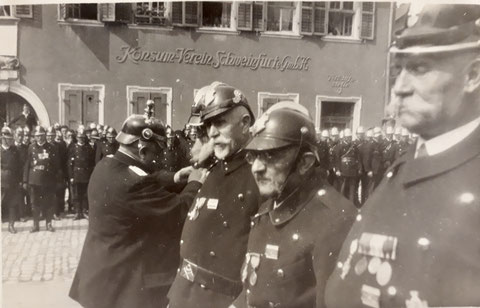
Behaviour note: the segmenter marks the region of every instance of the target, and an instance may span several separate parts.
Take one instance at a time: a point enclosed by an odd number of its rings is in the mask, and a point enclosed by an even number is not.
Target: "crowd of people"
[[[351,129],[323,131],[317,139],[313,121],[307,109],[300,104],[279,101],[256,119],[246,97],[240,89],[222,82],[214,82],[201,88],[196,94],[189,123],[195,138],[187,141],[189,158],[183,148],[185,133],[178,135],[153,116],[153,102],[148,100],[145,115],[129,115],[116,138],[118,149],[98,162],[91,172],[88,187],[89,226],[79,264],[68,296],[87,308],[167,307],[172,308],[348,307],[398,307],[415,308],[438,307],[480,307],[480,267],[478,263],[480,240],[478,235],[480,158],[480,5],[427,4],[414,21],[397,33],[390,51],[396,74],[392,94],[392,105],[400,125],[417,135],[412,137],[404,130],[386,126],[384,132],[379,128],[358,128],[353,141]],[[47,189],[37,188],[34,173],[50,169],[44,162],[59,152],[43,140],[42,128],[36,128],[37,145],[29,146],[28,153],[35,153],[25,165],[23,182],[33,187],[32,202],[44,198]],[[175,146],[180,165],[166,167],[166,150]],[[4,127],[2,143],[8,150],[9,129]],[[70,155],[72,161],[79,155]]]

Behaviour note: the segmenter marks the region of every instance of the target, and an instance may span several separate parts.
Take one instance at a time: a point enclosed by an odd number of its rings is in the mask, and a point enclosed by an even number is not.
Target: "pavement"
[[[45,221],[40,222],[40,232],[34,233],[29,232],[33,224],[32,220],[14,223],[18,234],[12,234],[8,232],[8,223],[2,223],[1,233],[2,245],[2,308],[44,308],[77,308],[82,307],[68,297],[69,288],[76,270],[88,227],[88,220],[73,221],[73,216],[68,216],[59,221],[52,221],[56,232],[45,232]]]

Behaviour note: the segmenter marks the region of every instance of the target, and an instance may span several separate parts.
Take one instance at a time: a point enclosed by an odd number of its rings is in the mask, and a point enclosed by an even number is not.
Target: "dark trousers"
[[[19,202],[18,201],[20,197],[20,188],[16,187],[12,188],[2,187],[1,190],[1,199],[2,213],[2,217],[8,216],[8,220],[10,224],[14,223],[17,217],[17,210]]]
[[[20,218],[24,218],[28,217],[32,215],[31,211],[31,207],[30,196],[27,190],[23,189],[23,187],[22,186],[19,190],[18,207],[17,205],[18,214]]]
[[[34,226],[39,226],[40,212],[42,212],[47,224],[51,223],[53,215],[55,198],[55,186],[42,186],[30,185],[30,194],[32,205],[32,211],[34,223]]]
[[[73,202],[74,202],[77,215],[81,215],[83,214],[83,210],[88,209],[88,205],[87,192],[88,183],[74,183],[73,185],[72,183]]]
[[[355,206],[359,206],[358,194],[356,189],[357,187],[358,177],[353,176],[351,177],[342,176],[341,179],[341,193],[348,199],[353,202]]]
[[[56,200],[55,213],[57,216],[63,213],[65,208],[65,197],[66,187],[60,184],[59,184],[56,189],[55,196],[56,194]]]

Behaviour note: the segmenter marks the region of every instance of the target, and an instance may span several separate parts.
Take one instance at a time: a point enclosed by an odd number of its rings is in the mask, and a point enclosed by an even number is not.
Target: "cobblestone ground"
[[[48,292],[52,288],[59,291],[52,294],[53,298],[49,294],[45,294],[51,301],[59,303],[60,307],[67,307],[61,303],[67,300],[72,304],[75,303],[68,299],[68,290],[77,267],[87,230],[88,220],[74,221],[71,216],[53,222],[56,232],[45,232],[45,222],[41,220],[39,233],[29,233],[33,221],[19,222],[15,224],[18,234],[11,234],[7,231],[8,224],[2,223],[2,278],[3,286],[2,307],[6,307],[5,302],[15,302],[15,307],[32,307],[28,305],[22,306],[22,302],[27,303],[31,300],[30,293],[37,293],[41,296],[44,291]],[[52,307],[47,300],[43,306],[37,297],[35,307]],[[59,300],[54,300],[57,295]],[[80,307],[70,305],[68,307]]]

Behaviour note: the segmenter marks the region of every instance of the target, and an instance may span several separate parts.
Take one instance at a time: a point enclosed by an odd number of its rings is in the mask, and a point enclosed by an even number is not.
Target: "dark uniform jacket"
[[[179,259],[179,240],[182,224],[180,216],[181,208],[190,204],[201,185],[197,182],[190,182],[180,195],[166,191],[163,187],[164,181],[160,182],[155,175],[147,175],[141,168],[139,163],[118,151],[113,157],[106,157],[95,168],[88,188],[89,210],[89,227],[78,267],[70,292],[71,297],[87,308],[131,308],[158,307],[153,299],[155,293],[153,288],[170,284],[174,278]]]
[[[0,156],[1,164],[1,184],[2,188],[18,188],[22,180],[22,168],[21,161],[19,158],[19,152],[17,148],[13,145],[6,149],[0,145],[1,151],[1,158]]]
[[[77,143],[70,148],[68,155],[68,175],[70,179],[74,179],[74,183],[88,183],[92,172],[95,166],[95,153],[91,146],[87,144],[80,145]]]
[[[63,187],[65,182],[68,178],[68,156],[67,147],[66,143],[62,140],[58,141],[54,141],[54,145],[56,146],[58,154],[59,160],[59,164],[61,172],[59,172],[58,177],[58,184],[63,185]]]
[[[334,163],[335,170],[341,172],[341,176],[353,177],[359,175],[360,165],[360,158],[358,148],[356,142],[343,140],[337,144],[333,150],[335,165]]]
[[[337,150],[338,149],[336,149],[339,143],[339,141],[331,141],[329,144],[329,170],[332,170],[337,167],[338,163],[336,159],[337,158],[335,154]],[[337,171],[336,169],[335,171]]]
[[[382,176],[385,170],[384,167],[385,166],[384,162],[383,145],[383,141],[372,140],[371,159],[371,170],[373,174],[373,175],[377,175]]]
[[[395,156],[395,159],[399,159],[398,158],[406,153],[410,146],[410,144],[406,141],[399,141],[397,144]]]
[[[360,169],[362,174],[365,174],[371,171],[372,171],[372,158],[373,142],[369,140],[363,140],[358,142],[358,147],[360,159]]]
[[[242,279],[244,283],[243,291],[232,306],[238,308],[261,307],[287,307],[291,308],[324,307],[324,290],[325,284],[336,263],[336,259],[342,243],[349,230],[355,216],[356,211],[355,207],[332,187],[317,177],[311,177],[294,193],[283,202],[277,209],[273,209],[273,201],[269,200],[262,204],[257,215],[253,218],[246,257],[242,270]]]
[[[162,164],[164,169],[171,172],[175,172],[179,170],[184,167],[188,166],[188,162],[183,149],[180,148],[178,140],[174,146],[165,148],[163,151],[163,164]]]
[[[40,146],[35,142],[29,145],[23,176],[23,182],[30,185],[41,186],[56,186],[56,179],[60,170],[59,162],[56,147],[47,142]]]
[[[467,307],[480,305],[480,238],[479,233],[480,209],[480,126],[467,138],[446,151],[433,156],[413,159],[415,147],[410,148],[409,152],[394,163],[374,193],[362,208],[361,219],[357,219],[344,243],[338,260],[339,264],[329,280],[326,293],[327,308],[382,307]]]
[[[113,143],[109,143],[109,142],[105,140],[103,141],[98,141],[97,146],[95,158],[95,163],[97,163],[104,157],[108,155],[112,155],[115,154],[119,147],[119,144],[115,139]]]
[[[319,159],[319,164],[322,169],[327,170],[329,169],[329,146],[327,141],[318,141],[317,144],[317,148]]]
[[[385,139],[384,141],[383,148],[382,152],[383,150],[384,169],[388,169],[393,163],[395,161],[398,143],[394,140],[389,140]]]
[[[209,272],[213,272],[216,276],[207,275],[201,270],[196,271],[194,266],[192,275],[183,265],[169,292],[170,306],[183,308],[194,307],[227,307],[238,295],[242,288],[240,277],[240,271],[247,247],[248,236],[250,229],[250,218],[257,213],[259,202],[259,196],[258,189],[250,169],[250,165],[245,160],[245,152],[243,151],[225,160],[219,161],[212,169],[201,190],[194,201],[188,214],[182,234],[182,241],[180,253],[182,258],[202,268]]]

